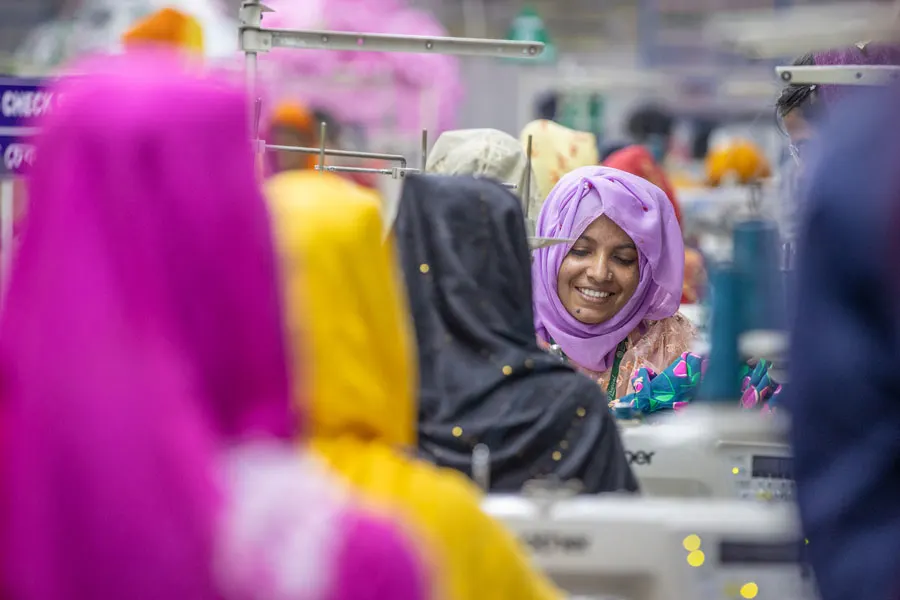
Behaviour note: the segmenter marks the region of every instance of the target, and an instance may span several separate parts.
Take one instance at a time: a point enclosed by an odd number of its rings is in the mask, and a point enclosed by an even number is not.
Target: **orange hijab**
[[[282,101],[276,108],[271,119],[271,125],[273,129],[277,127],[295,131],[303,136],[316,141],[318,137],[312,112],[300,103],[292,101]],[[313,169],[317,161],[317,157],[313,155],[305,155],[302,162],[305,169]],[[276,170],[275,154],[271,153],[270,165],[272,170]],[[270,135],[270,143],[277,142],[273,135]]]
[[[662,168],[656,163],[648,150],[643,145],[631,145],[611,154],[604,163],[605,166],[618,169],[640,177],[649,181],[664,191],[673,206],[677,220],[681,224],[681,213],[674,189]]]

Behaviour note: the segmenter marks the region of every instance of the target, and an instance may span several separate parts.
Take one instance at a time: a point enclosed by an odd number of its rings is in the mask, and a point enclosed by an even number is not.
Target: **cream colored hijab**
[[[537,184],[538,193],[533,204],[529,206],[528,213],[531,219],[536,219],[546,197],[562,176],[580,167],[599,165],[599,157],[596,136],[592,134],[573,130],[548,120],[538,120],[527,124],[520,134],[521,147],[527,147],[528,137],[532,137],[532,168]]]
[[[501,131],[493,129],[469,129],[443,132],[430,152],[426,162],[426,172],[445,175],[468,175],[491,178],[503,183],[515,184],[516,188],[512,190],[522,201],[525,214],[530,248],[535,249],[568,241],[563,239],[533,237],[534,225],[542,200],[534,174],[528,172],[526,152],[515,138]],[[531,179],[526,188],[526,177]],[[529,190],[527,199],[522,197]]]
[[[527,157],[522,147],[514,137],[501,131],[493,129],[469,129],[443,132],[436,142],[427,159],[426,170],[431,173],[450,175],[471,175],[479,177],[488,177],[504,183],[514,184],[518,187],[512,191],[521,198],[526,188]],[[531,198],[523,200],[523,210],[527,210],[538,196],[536,181],[532,174],[529,189]],[[532,219],[537,216],[528,214]]]

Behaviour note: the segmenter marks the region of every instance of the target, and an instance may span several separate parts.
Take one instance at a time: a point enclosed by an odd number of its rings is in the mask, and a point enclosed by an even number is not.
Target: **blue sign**
[[[54,101],[54,93],[44,89],[44,82],[36,79],[8,79],[0,78],[0,129],[27,127],[31,125],[33,121],[51,109]]]
[[[55,103],[54,92],[45,89],[45,82],[39,79],[25,78],[0,78],[0,175],[23,173],[34,161],[34,148],[28,137],[34,134],[33,128],[36,120],[52,109]]]
[[[28,136],[21,137],[0,135],[0,173],[19,174],[23,173],[32,166],[34,161],[35,149],[33,144]]]

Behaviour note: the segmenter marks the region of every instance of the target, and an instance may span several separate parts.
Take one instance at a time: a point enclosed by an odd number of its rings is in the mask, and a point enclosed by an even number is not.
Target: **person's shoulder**
[[[670,331],[683,333],[692,336],[696,334],[696,328],[692,321],[680,312],[678,312],[674,315],[664,320],[666,328]]]
[[[684,352],[690,351],[697,336],[697,329],[689,319],[680,313],[657,321],[647,321],[645,334],[634,345],[634,354],[643,357],[646,365],[651,367],[658,371],[662,370]]]
[[[678,312],[674,315],[660,320],[650,321],[646,321],[647,330],[647,334],[653,333],[656,334],[681,334],[693,337],[696,333],[696,328],[692,321],[680,312]]]

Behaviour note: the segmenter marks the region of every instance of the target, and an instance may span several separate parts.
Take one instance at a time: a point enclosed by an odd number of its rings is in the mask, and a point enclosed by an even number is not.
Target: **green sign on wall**
[[[543,20],[534,8],[527,6],[514,18],[506,38],[512,41],[539,42],[546,44],[544,51],[536,60],[543,62],[550,62],[556,60],[556,48],[550,39]]]

